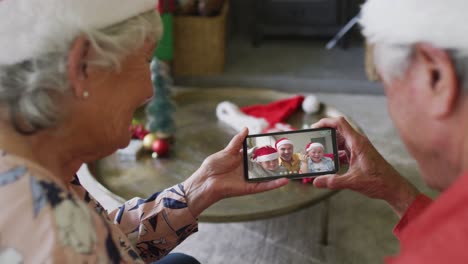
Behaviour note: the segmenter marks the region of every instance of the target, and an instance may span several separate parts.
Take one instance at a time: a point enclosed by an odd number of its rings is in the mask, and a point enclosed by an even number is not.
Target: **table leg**
[[[330,202],[330,198],[328,198],[323,201],[323,205],[321,217],[321,221],[320,225],[321,227],[320,244],[323,246],[327,246],[328,244],[328,240],[329,222],[329,218]]]

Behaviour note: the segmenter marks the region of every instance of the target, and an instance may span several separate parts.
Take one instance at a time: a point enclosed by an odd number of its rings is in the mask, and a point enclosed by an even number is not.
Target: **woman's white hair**
[[[56,102],[61,97],[56,95],[63,95],[71,92],[69,81],[67,77],[67,58],[71,43],[63,43],[53,51],[38,57],[29,59],[15,65],[0,65],[0,104],[8,108],[12,123],[18,131],[25,134],[33,133],[43,128],[54,126],[61,118],[63,111]],[[119,71],[121,59],[143,45],[144,41],[148,38],[158,41],[162,34],[162,26],[159,15],[154,11],[150,11],[109,27],[99,30],[93,30],[81,33],[86,35],[97,55],[94,59],[88,62],[91,65],[95,65]]]

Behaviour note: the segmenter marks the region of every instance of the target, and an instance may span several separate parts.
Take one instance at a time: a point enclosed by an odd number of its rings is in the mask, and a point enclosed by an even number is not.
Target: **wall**
[[[229,19],[230,23],[229,27],[229,31],[232,35],[236,35],[251,36],[251,30],[253,22],[254,14],[253,10],[254,0],[230,0],[230,17]],[[365,0],[349,0],[352,10],[351,14],[357,14],[359,9],[360,4]]]

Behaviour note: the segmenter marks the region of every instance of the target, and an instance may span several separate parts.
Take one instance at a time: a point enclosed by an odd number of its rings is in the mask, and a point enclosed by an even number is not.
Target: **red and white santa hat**
[[[287,138],[281,138],[276,141],[275,146],[277,150],[283,145],[287,144],[294,145],[292,141]]]
[[[300,95],[278,100],[265,104],[251,105],[240,108],[236,105],[228,101],[221,102],[217,107],[216,112],[218,119],[226,123],[226,124],[239,131],[244,127],[248,127],[250,134],[277,132],[295,130],[294,127],[286,123],[288,118],[302,107],[305,112],[311,114],[320,110],[320,103],[314,95],[311,94],[306,96]]]
[[[321,143],[315,142],[311,142],[307,144],[305,148],[306,152],[308,152],[312,149],[316,147],[321,147],[324,151],[324,147]]]
[[[253,157],[252,157],[254,161],[259,162],[263,162],[267,161],[276,160],[279,158],[279,155],[276,149],[270,146],[262,146],[264,147],[257,148],[254,152]]]
[[[123,21],[137,15],[156,8],[158,0],[0,0],[0,65],[8,65],[15,64],[38,55],[53,51],[58,43],[71,41],[79,34],[84,31],[103,28]],[[160,28],[161,25],[154,25]]]

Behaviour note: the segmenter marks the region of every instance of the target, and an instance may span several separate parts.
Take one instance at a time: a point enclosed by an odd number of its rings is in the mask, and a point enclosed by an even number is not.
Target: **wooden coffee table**
[[[122,161],[116,153],[91,165],[91,171],[97,181],[114,194],[116,199],[126,200],[136,196],[144,198],[158,191],[181,182],[191,175],[200,165],[207,156],[224,148],[236,132],[225,124],[217,120],[215,110],[218,103],[227,100],[241,106],[266,103],[296,95],[261,89],[224,88],[226,89],[187,89],[177,90],[174,97],[177,107],[175,115],[177,129],[174,144],[169,158],[153,159],[148,155],[141,158],[136,161]],[[326,200],[337,192],[335,191],[314,188],[311,184],[304,184],[298,180],[294,180],[284,187],[271,191],[248,196],[225,199],[210,207],[199,216],[199,220],[205,222],[231,222],[263,219],[290,213]],[[288,123],[300,128],[305,119],[309,122],[314,122],[323,117],[341,116],[343,114],[331,106],[322,104],[320,113],[306,116],[301,110],[291,116]],[[323,242],[326,243],[326,235],[328,220],[328,205],[323,212]],[[346,166],[341,166],[341,171],[346,170]]]

